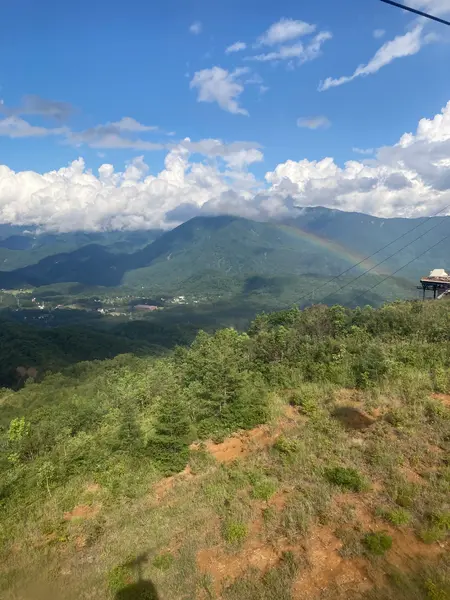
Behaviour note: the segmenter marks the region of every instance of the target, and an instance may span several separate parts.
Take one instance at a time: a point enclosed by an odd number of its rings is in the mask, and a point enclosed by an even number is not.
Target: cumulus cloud
[[[37,95],[25,95],[20,105],[16,107],[8,107],[4,102],[0,102],[0,113],[11,116],[18,115],[36,115],[49,118],[48,117],[61,121],[66,120],[74,111],[74,107],[69,103],[45,99]]]
[[[199,21],[195,21],[197,22],[192,23],[190,27],[189,28],[190,33],[197,35],[201,33],[203,28],[202,23]]]
[[[258,38],[258,44],[271,46],[284,43],[308,34],[312,33],[316,30],[316,26],[299,20],[295,20],[286,18],[282,18],[277,22],[272,24],[264,34]]]
[[[358,66],[351,76],[344,76],[336,79],[329,77],[319,85],[319,91],[324,91],[344,84],[350,82],[359,77],[373,74],[396,59],[413,55],[419,52],[424,45],[433,39],[429,36],[423,36],[423,25],[417,25],[414,29],[387,42],[379,49],[371,60],[367,64]]]
[[[242,42],[238,41],[231,45],[226,48],[225,53],[229,54],[232,53],[238,52],[246,49],[247,45],[245,42]]]
[[[244,68],[239,68],[231,72],[217,66],[208,69],[204,69],[195,73],[190,83],[190,89],[196,88],[198,91],[198,102],[216,102],[224,110],[233,114],[248,115],[248,111],[240,106],[238,102],[238,98],[244,90],[244,86],[241,80],[241,76],[248,73],[250,69]]]
[[[331,123],[327,117],[323,116],[317,116],[313,117],[302,117],[297,119],[297,126],[301,128],[306,128],[314,130],[317,129],[330,127]]]
[[[319,57],[321,53],[321,49],[324,42],[332,38],[331,32],[320,32],[306,45],[300,42],[290,45],[283,45],[272,51],[256,55],[246,57],[246,61],[271,62],[275,63],[281,61],[288,60],[290,66],[300,65],[313,60]]]
[[[385,35],[386,31],[383,29],[375,29],[373,32],[373,36],[375,39],[379,39],[383,37]]]
[[[64,168],[42,174],[28,171],[17,173],[5,166],[0,166],[0,222],[39,226],[46,229],[56,230],[173,227],[180,222],[197,214],[235,214],[256,219],[275,219],[297,214],[294,207],[321,205],[342,210],[363,212],[383,217],[432,215],[440,209],[449,213],[450,197],[450,102],[433,118],[420,120],[415,132],[403,134],[395,145],[378,148],[373,159],[361,161],[351,160],[340,166],[330,156],[316,161],[287,161],[278,165],[260,182],[248,168],[263,158],[260,147],[250,142],[237,142],[226,144],[220,140],[183,140],[169,149],[163,171],[152,175],[142,156],[130,162],[123,171],[116,171],[111,164],[103,164],[96,174],[88,169],[81,158]],[[197,155],[208,156],[207,160],[197,159]]]

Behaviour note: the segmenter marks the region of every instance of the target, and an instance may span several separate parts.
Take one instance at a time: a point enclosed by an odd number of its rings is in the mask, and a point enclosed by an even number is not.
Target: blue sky
[[[3,103],[3,127],[0,119],[0,164],[14,171],[34,171],[40,174],[60,169],[82,156],[86,167],[95,171],[106,162],[118,171],[135,158],[143,155],[147,173],[158,174],[170,149],[188,136],[192,142],[213,139],[225,144],[244,142],[244,151],[261,152],[239,166],[259,180],[287,161],[317,161],[330,156],[341,169],[347,160],[364,160],[371,156],[356,153],[353,148],[372,149],[394,145],[405,132],[415,132],[421,118],[433,119],[450,100],[450,27],[418,21],[412,15],[374,0],[316,0],[312,1],[230,0],[226,3],[182,0],[159,2],[80,1],[73,3],[25,0],[2,0],[0,26],[0,98]],[[450,0],[411,0],[410,4],[444,15],[450,15]],[[201,144],[188,158],[198,164],[219,160],[216,153],[203,153]],[[396,38],[398,48],[387,47],[381,57],[384,67],[371,64],[378,50]],[[368,72],[337,86],[341,77],[350,77],[360,65],[369,65]],[[235,52],[226,52],[227,48],[238,42],[247,47]],[[328,77],[335,81],[323,89]],[[283,54],[291,54],[295,58],[283,59]],[[58,120],[48,115],[54,109]],[[109,131],[97,129],[109,124]],[[233,152],[221,149],[219,155]]]

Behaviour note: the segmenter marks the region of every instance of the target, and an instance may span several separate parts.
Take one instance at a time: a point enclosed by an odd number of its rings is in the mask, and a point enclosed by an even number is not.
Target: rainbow
[[[309,232],[307,232],[297,227],[289,225],[278,225],[282,230],[299,238],[310,242],[318,247],[327,249],[336,255],[354,265],[359,263],[359,269],[363,270],[374,269],[370,272],[374,274],[387,273],[386,263],[381,264],[379,269],[374,268],[376,264],[382,260],[382,254],[374,258],[376,259],[366,259],[366,257],[360,254],[350,250],[344,246],[338,243]]]

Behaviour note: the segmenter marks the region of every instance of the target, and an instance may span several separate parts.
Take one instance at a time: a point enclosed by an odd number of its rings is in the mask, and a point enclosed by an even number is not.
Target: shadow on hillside
[[[114,600],[160,600],[155,586],[151,581],[142,578],[142,566],[148,559],[147,553],[144,553],[122,566],[129,569],[134,573],[137,580],[135,582],[125,586],[116,593]]]
[[[141,580],[137,582],[127,586],[118,591],[115,596],[115,600],[159,600],[159,596],[156,589],[154,585],[151,581],[147,580]]]

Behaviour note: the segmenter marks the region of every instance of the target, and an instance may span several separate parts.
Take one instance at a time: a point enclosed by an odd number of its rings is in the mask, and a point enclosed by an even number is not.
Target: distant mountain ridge
[[[435,217],[428,219],[382,219],[359,213],[350,213],[322,208],[309,208],[301,211],[297,217],[278,222],[259,222],[232,216],[196,217],[167,232],[156,231],[52,234],[36,236],[39,247],[46,254],[39,261],[39,253],[30,251],[26,241],[31,235],[15,230],[10,237],[5,234],[5,228],[0,229],[0,253],[5,250],[28,254],[29,263],[20,268],[0,272],[0,288],[34,287],[65,282],[104,286],[153,287],[158,290],[181,289],[186,282],[207,278],[214,285],[214,280],[259,277],[316,275],[320,277],[332,277],[382,248],[370,261],[363,262],[353,274],[372,268],[374,272],[392,272],[416,257],[415,261],[401,272],[399,276],[416,279],[433,268],[448,268],[450,260],[450,240],[446,240],[428,253],[423,254],[425,250],[445,236],[450,229],[450,217]],[[77,248],[64,252],[51,251],[65,245]],[[378,262],[382,262],[379,268],[373,268]]]

